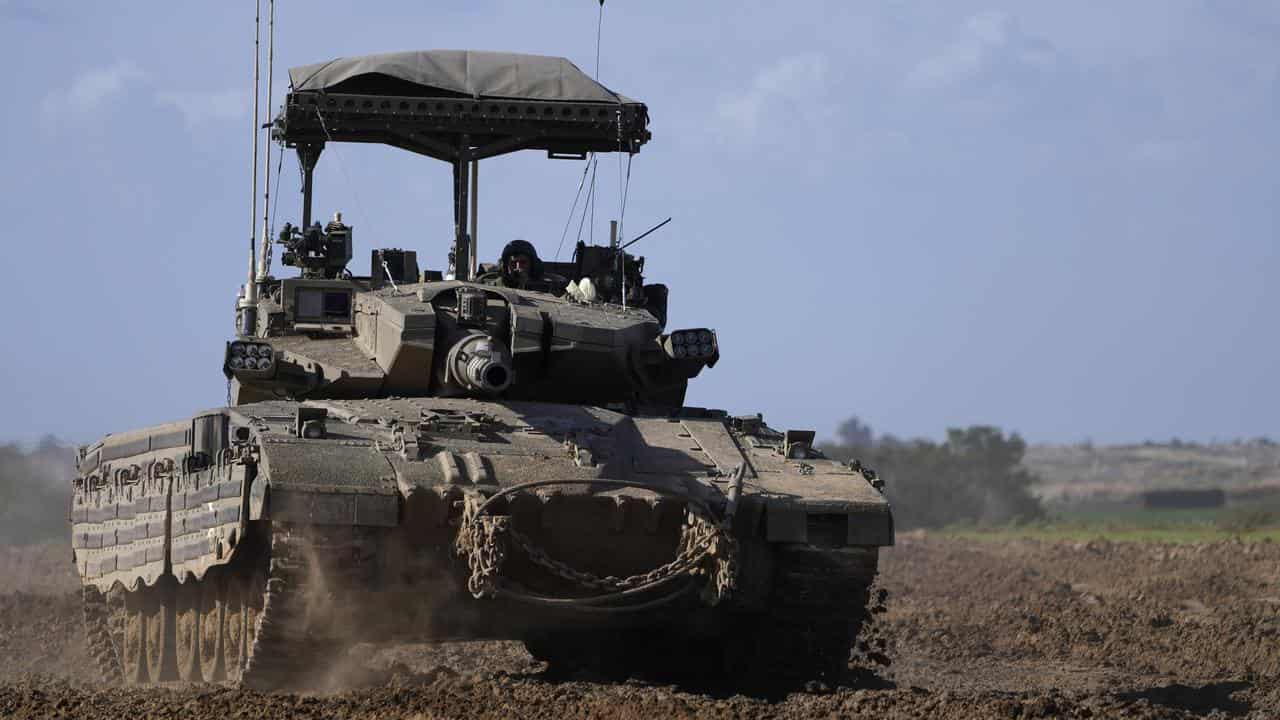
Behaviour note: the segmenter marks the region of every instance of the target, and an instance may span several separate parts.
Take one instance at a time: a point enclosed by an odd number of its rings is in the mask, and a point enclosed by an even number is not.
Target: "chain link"
[[[710,605],[716,605],[731,594],[736,585],[738,543],[726,527],[694,511],[687,512],[676,556],[673,560],[647,572],[624,577],[597,575],[576,569],[564,562],[552,558],[527,536],[511,527],[510,516],[479,515],[478,511],[485,498],[476,494],[465,497],[463,516],[456,545],[458,554],[466,558],[471,572],[467,583],[469,592],[477,599],[496,596],[497,582],[506,555],[508,538],[534,563],[552,574],[577,586],[602,593],[611,593],[648,588],[675,577],[706,575],[709,581],[703,590],[702,597]]]
[[[468,494],[464,499],[464,510],[456,544],[458,554],[466,558],[471,572],[467,582],[468,591],[477,599],[495,597],[497,593],[497,580],[506,557],[506,547],[504,539],[509,523],[509,516],[478,516],[478,510],[484,498],[476,494]]]

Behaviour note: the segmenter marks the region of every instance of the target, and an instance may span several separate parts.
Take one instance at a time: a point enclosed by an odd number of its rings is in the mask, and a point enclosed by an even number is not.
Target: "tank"
[[[606,246],[577,245],[572,262],[544,262],[529,245],[512,243],[495,266],[475,262],[476,171],[480,160],[516,150],[544,150],[552,158],[607,152],[636,153],[650,138],[648,108],[596,83],[563,58],[496,53],[432,51],[347,58],[291,70],[292,88],[272,126],[273,139],[297,153],[303,170],[302,220],[255,250],[235,307],[236,332],[221,357],[230,403],[171,423],[115,434],[79,449],[71,513],[74,559],[83,587],[87,644],[105,680],[133,684],[199,681],[282,689],[316,681],[351,644],[493,638],[520,641],[554,673],[586,668],[618,675],[722,677],[733,683],[838,681],[865,618],[880,547],[894,542],[891,512],[873,471],[828,460],[814,446],[814,431],[772,429],[759,416],[684,406],[687,383],[720,359],[719,337],[711,327],[666,328],[668,289],[646,280],[644,260],[616,239]],[[349,272],[355,232],[338,214],[324,227],[311,220],[312,173],[327,142],[382,142],[450,163],[454,174],[455,227],[446,267],[423,270],[413,249],[374,248],[367,276]],[[294,276],[271,275],[273,247]]]

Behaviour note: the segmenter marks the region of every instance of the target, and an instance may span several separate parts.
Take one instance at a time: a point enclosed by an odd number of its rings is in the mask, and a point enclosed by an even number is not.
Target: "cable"
[[[271,219],[269,228],[267,241],[270,242],[275,236],[275,229],[276,219],[280,202],[279,199],[279,189],[285,148],[282,145],[280,154],[278,160],[275,184],[275,188],[273,192],[275,201],[272,207]],[[268,261],[270,261],[270,253],[268,253]]]
[[[597,30],[596,56],[595,71],[595,80],[599,83],[600,65],[601,35],[602,31],[603,2],[600,2],[599,7]]]
[[[622,238],[623,234],[623,227],[629,192],[629,185],[631,174],[631,163],[633,154],[628,153],[626,163],[625,180],[621,182],[622,187],[621,198],[621,205],[619,221],[619,247],[623,246]]]
[[[587,173],[590,168],[590,159],[584,166],[583,174],[569,214],[567,218],[555,256],[557,262],[560,256],[564,241],[567,236],[567,231],[575,214],[578,202],[585,184]]]
[[[352,181],[350,176],[347,172],[342,158],[342,154],[335,148],[333,151],[338,163],[340,171],[349,187],[357,208],[357,212],[362,216],[364,223],[369,224],[370,216],[366,213],[360,198],[356,184]],[[315,109],[319,121],[328,143],[333,144],[333,140],[318,106]]]
[[[598,156],[594,156],[593,160],[592,179],[591,193],[588,197],[590,208],[590,221],[588,229],[589,244],[594,245],[594,228],[596,188],[596,179],[598,164]]]
[[[632,605],[600,607],[592,603],[590,598],[558,598],[517,591],[505,586],[496,587],[497,596],[522,603],[553,608],[571,608],[578,613],[615,614],[644,611],[667,605],[681,598],[697,586],[697,579],[690,579],[686,584],[669,594],[648,602]],[[646,591],[654,589],[650,587]]]
[[[583,206],[583,210],[577,234],[577,242],[581,242],[583,228],[586,222],[588,213],[588,207],[592,204],[595,190],[595,175],[594,171],[595,165],[593,161],[592,166],[592,182],[588,192],[588,196],[586,201]],[[591,159],[595,159],[594,153]]]
[[[619,211],[617,237],[617,241],[619,245],[623,242],[623,221],[625,209],[625,195],[622,158],[620,152],[617,157],[619,202]],[[619,120],[619,127],[621,127],[620,118]]]
[[[590,207],[590,226],[588,230],[588,243],[594,245],[594,229],[596,174],[598,163],[598,155],[593,153],[591,157],[591,189],[589,193],[587,202]],[[599,84],[603,10],[603,0],[599,4],[597,28],[596,46],[595,81]],[[581,226],[580,224],[578,241],[581,242]],[[584,206],[584,222],[586,218],[587,211]]]

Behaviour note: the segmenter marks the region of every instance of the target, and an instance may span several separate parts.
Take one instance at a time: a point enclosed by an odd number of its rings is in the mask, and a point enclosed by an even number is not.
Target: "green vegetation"
[[[986,525],[1033,521],[1044,517],[1044,509],[1029,489],[1038,479],[1021,464],[1027,445],[1016,433],[1006,436],[1000,429],[990,426],[949,429],[944,443],[921,439],[905,441],[887,435],[876,439],[871,429],[853,417],[840,427],[841,443],[822,447],[829,456],[845,460],[855,459],[875,469],[885,480],[885,492],[894,507],[895,524],[899,529],[938,528],[957,523],[970,523]]]

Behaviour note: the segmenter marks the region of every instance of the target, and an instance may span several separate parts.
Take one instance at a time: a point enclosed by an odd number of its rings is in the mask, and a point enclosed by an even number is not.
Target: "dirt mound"
[[[888,616],[893,635],[906,654],[937,662],[956,662],[978,658],[999,662],[1042,661],[1068,665],[1077,673],[1167,676],[1208,682],[1234,678],[1280,676],[1280,545],[1227,542],[1202,545],[1019,542],[1006,544],[967,543],[907,536],[889,554],[883,570],[893,593]]]
[[[803,717],[1096,718],[1280,717],[1280,621],[1280,545],[1224,543],[1196,546],[1089,543],[981,543],[908,533],[886,556],[882,580],[891,596],[878,628],[895,660],[890,669],[863,686],[777,697],[722,696],[636,682],[606,683],[583,676],[555,682],[517,643],[481,642],[356,648],[340,665],[347,691],[267,695],[213,686],[179,686],[156,689],[100,688],[87,681],[93,675],[80,640],[77,595],[0,595],[0,716],[109,718],[135,716],[201,718],[251,717],[454,718],[799,718]]]
[[[37,673],[73,677],[93,677],[92,671],[82,638],[82,626],[79,593],[52,597],[23,594],[0,595],[0,679],[27,673]]]

